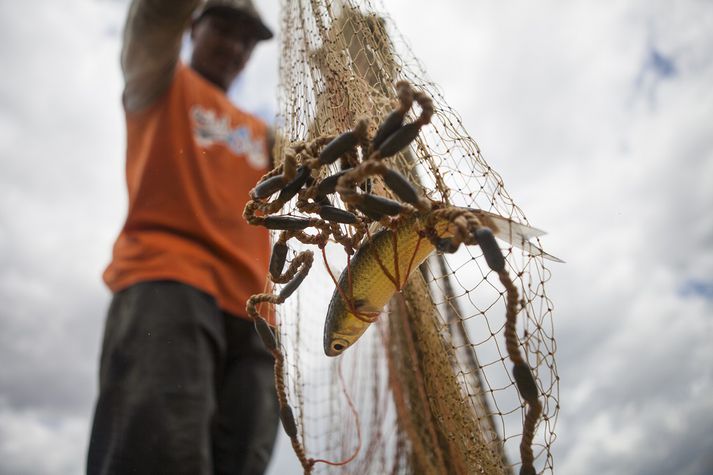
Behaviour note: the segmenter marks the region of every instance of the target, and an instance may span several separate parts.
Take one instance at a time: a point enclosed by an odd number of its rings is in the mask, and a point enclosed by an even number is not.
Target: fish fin
[[[483,218],[484,224],[492,227],[493,234],[500,239],[516,247],[525,251],[533,256],[540,256],[545,259],[561,263],[566,262],[546,252],[535,244],[529,240],[535,238],[545,235],[546,232],[537,228],[519,223],[499,215],[481,210],[475,210],[477,215]]]
[[[534,227],[516,222],[512,220],[496,214],[480,210],[476,213],[485,219],[483,224],[490,225],[491,223],[494,227],[493,232],[499,238],[513,245],[522,241],[529,241],[530,239],[542,236],[547,232]]]
[[[546,252],[542,249],[533,243],[529,241],[518,243],[511,243],[516,247],[521,249],[525,251],[532,256],[540,256],[548,260],[555,262],[561,263],[565,263],[565,261],[561,259]]]

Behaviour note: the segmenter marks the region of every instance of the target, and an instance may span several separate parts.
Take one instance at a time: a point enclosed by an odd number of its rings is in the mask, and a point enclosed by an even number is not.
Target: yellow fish
[[[418,268],[435,249],[434,245],[419,232],[425,228],[420,219],[414,218],[400,224],[396,230],[384,229],[375,234],[361,246],[352,258],[348,267],[342,273],[330,302],[325,322],[323,345],[326,356],[337,356],[354,344],[376,318],[393,295],[403,287],[411,274]],[[544,257],[558,262],[562,261],[546,253],[528,239],[543,235],[543,231],[517,223],[501,216],[481,210],[468,209],[497,237],[533,255]],[[442,236],[448,235],[448,222],[444,220],[437,223],[435,227],[437,233]]]

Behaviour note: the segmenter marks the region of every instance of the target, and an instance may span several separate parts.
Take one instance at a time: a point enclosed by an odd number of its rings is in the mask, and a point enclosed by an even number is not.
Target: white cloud
[[[17,475],[52,474],[75,474],[83,472],[86,449],[86,425],[87,421],[85,417],[69,417],[57,414],[51,411],[41,412],[11,409],[0,406],[0,472]]]

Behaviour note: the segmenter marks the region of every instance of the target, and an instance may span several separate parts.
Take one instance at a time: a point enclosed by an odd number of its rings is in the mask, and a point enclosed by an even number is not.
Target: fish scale
[[[354,302],[357,310],[366,313],[379,313],[398,289],[388,275],[395,279],[397,275],[395,271],[397,263],[399,269],[398,276],[401,288],[407,280],[409,276],[436,249],[428,239],[419,237],[420,223],[416,218],[400,224],[396,231],[386,229],[377,233],[364,245],[357,252],[351,260],[349,268],[342,273],[339,280],[339,287],[344,294]],[[335,289],[329,307],[325,324],[324,345],[325,353],[329,356],[335,356],[349,346],[361,336],[370,324],[354,315],[347,306],[339,290]],[[399,253],[394,260],[394,249]]]
[[[385,229],[373,235],[355,254],[350,263],[349,268],[342,273],[331,299],[326,316],[323,341],[325,354],[329,356],[337,356],[354,343],[366,330],[371,323],[357,317],[345,302],[343,295],[353,302],[354,310],[362,314],[371,315],[378,315],[397,290],[403,287],[408,278],[426,259],[436,249],[429,239],[419,237],[419,231],[424,228],[417,216],[399,223],[396,230]],[[515,222],[501,216],[478,209],[467,209],[475,215],[483,226],[488,228],[499,238],[526,251],[531,255],[538,255],[551,260],[563,262],[544,251],[528,240],[533,237],[541,236],[544,232],[535,228]],[[442,237],[447,235],[448,221],[442,220],[435,224],[435,232]],[[398,278],[399,282],[398,289],[388,275],[396,279],[395,266],[396,262],[399,268]],[[394,249],[399,253],[394,260]]]

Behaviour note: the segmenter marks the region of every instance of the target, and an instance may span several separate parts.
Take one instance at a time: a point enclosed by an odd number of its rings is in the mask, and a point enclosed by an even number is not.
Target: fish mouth
[[[345,339],[341,338],[335,338],[329,342],[329,345],[325,346],[324,350],[326,355],[332,357],[340,355],[342,352],[350,346],[349,342]]]

